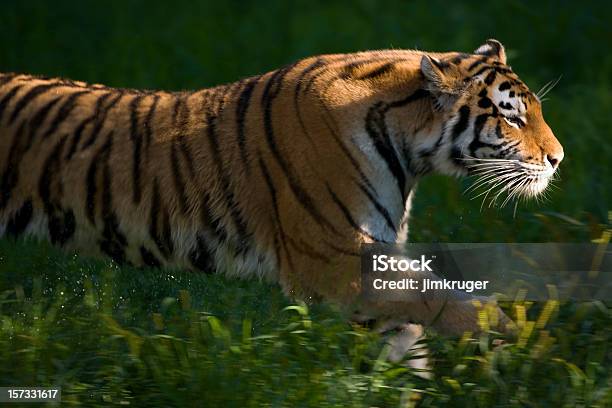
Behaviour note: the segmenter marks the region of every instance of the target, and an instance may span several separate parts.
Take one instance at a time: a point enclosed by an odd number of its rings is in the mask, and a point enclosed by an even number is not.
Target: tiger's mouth
[[[483,205],[488,199],[490,207],[498,204],[503,207],[510,202],[514,201],[518,202],[521,198],[536,198],[545,193],[546,189],[555,179],[557,174],[556,169],[549,165],[542,165],[526,162],[516,159],[482,159],[469,157],[463,159],[469,175],[475,177],[474,183],[467,189],[465,193],[473,193],[475,198],[483,197]]]

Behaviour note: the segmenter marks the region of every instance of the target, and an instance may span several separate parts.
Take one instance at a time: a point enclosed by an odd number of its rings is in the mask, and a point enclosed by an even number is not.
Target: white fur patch
[[[493,46],[487,43],[483,44],[479,48],[474,51],[474,54],[487,55],[493,55],[497,54],[497,50],[493,48]]]
[[[398,243],[403,243],[407,242],[408,237],[409,223],[409,218],[413,200],[415,193],[416,187],[415,185],[409,194],[405,204],[405,209],[400,223],[400,227],[398,230],[396,241]]]
[[[506,116],[518,116],[522,118],[525,116],[526,111],[526,107],[521,98],[517,96],[511,97],[509,96],[512,89],[501,91],[496,87],[494,88],[492,96],[492,100],[495,105],[500,108],[501,113]],[[507,106],[509,105],[513,108],[509,109],[501,108],[500,104]]]

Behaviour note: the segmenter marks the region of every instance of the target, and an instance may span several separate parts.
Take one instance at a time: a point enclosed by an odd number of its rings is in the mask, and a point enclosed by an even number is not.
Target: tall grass
[[[276,287],[257,283],[229,282],[220,277],[195,275],[182,271],[141,270],[117,267],[110,263],[70,258],[44,244],[2,243],[4,280],[19,282],[0,293],[0,383],[8,385],[62,385],[64,403],[92,405],[129,403],[138,406],[410,406],[418,402],[420,406],[572,406],[605,406],[612,401],[609,346],[612,336],[610,311],[603,303],[561,304],[553,299],[541,306],[518,300],[506,308],[519,327],[518,334],[499,346],[500,335],[493,332],[453,339],[432,336],[427,342],[434,365],[434,378],[425,380],[403,366],[387,363],[385,341],[370,331],[347,323],[329,306],[290,305]]]

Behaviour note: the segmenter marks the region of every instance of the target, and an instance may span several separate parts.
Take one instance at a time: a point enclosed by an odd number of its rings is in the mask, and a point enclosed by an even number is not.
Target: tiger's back
[[[334,151],[339,147],[328,140],[315,140],[317,123],[303,124],[313,115],[321,115],[317,106],[300,106],[323,75],[336,74],[329,66],[341,65],[345,71],[379,69],[387,67],[378,62],[399,57],[364,54],[312,58],[270,73],[224,86],[192,92],[175,93],[118,89],[61,79],[9,74],[0,77],[0,161],[5,167],[1,169],[0,224],[8,236],[32,235],[48,239],[55,244],[88,253],[108,255],[119,263],[127,262],[137,265],[188,267],[211,272],[222,261],[233,264],[225,270],[242,276],[247,272],[274,275],[278,260],[273,258],[281,245],[275,217],[279,217],[278,198],[290,189],[304,205],[306,214],[315,215],[314,223],[336,231],[314,202],[318,192],[308,193],[303,185],[324,169],[314,169],[307,152],[316,147],[319,159],[325,159],[325,150],[334,166]],[[343,65],[352,62],[354,66],[347,70]],[[307,226],[311,221],[297,216]],[[293,123],[283,118],[299,118]],[[325,167],[323,160],[316,166]]]

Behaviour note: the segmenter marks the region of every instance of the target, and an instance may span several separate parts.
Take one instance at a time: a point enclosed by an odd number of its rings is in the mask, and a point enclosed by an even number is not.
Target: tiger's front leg
[[[294,296],[307,299],[313,297],[320,298],[338,305],[351,317],[356,313],[366,319],[373,319],[379,321],[393,321],[406,324],[415,323],[430,327],[444,335],[461,335],[466,332],[476,333],[480,331],[479,319],[485,310],[489,312],[492,328],[506,332],[511,321],[496,304],[489,299],[475,296],[459,291],[435,291],[424,298],[419,291],[403,291],[401,297],[371,296],[364,290],[361,273],[361,260],[358,243],[344,244],[334,243],[336,250],[342,248],[342,252],[330,257],[325,256],[322,248],[319,253],[320,257],[309,257],[307,253],[292,252],[293,261],[284,263],[288,266],[290,262],[294,267],[281,269],[281,284],[287,293]],[[426,278],[433,279],[436,275],[409,271],[403,277],[420,281]]]

